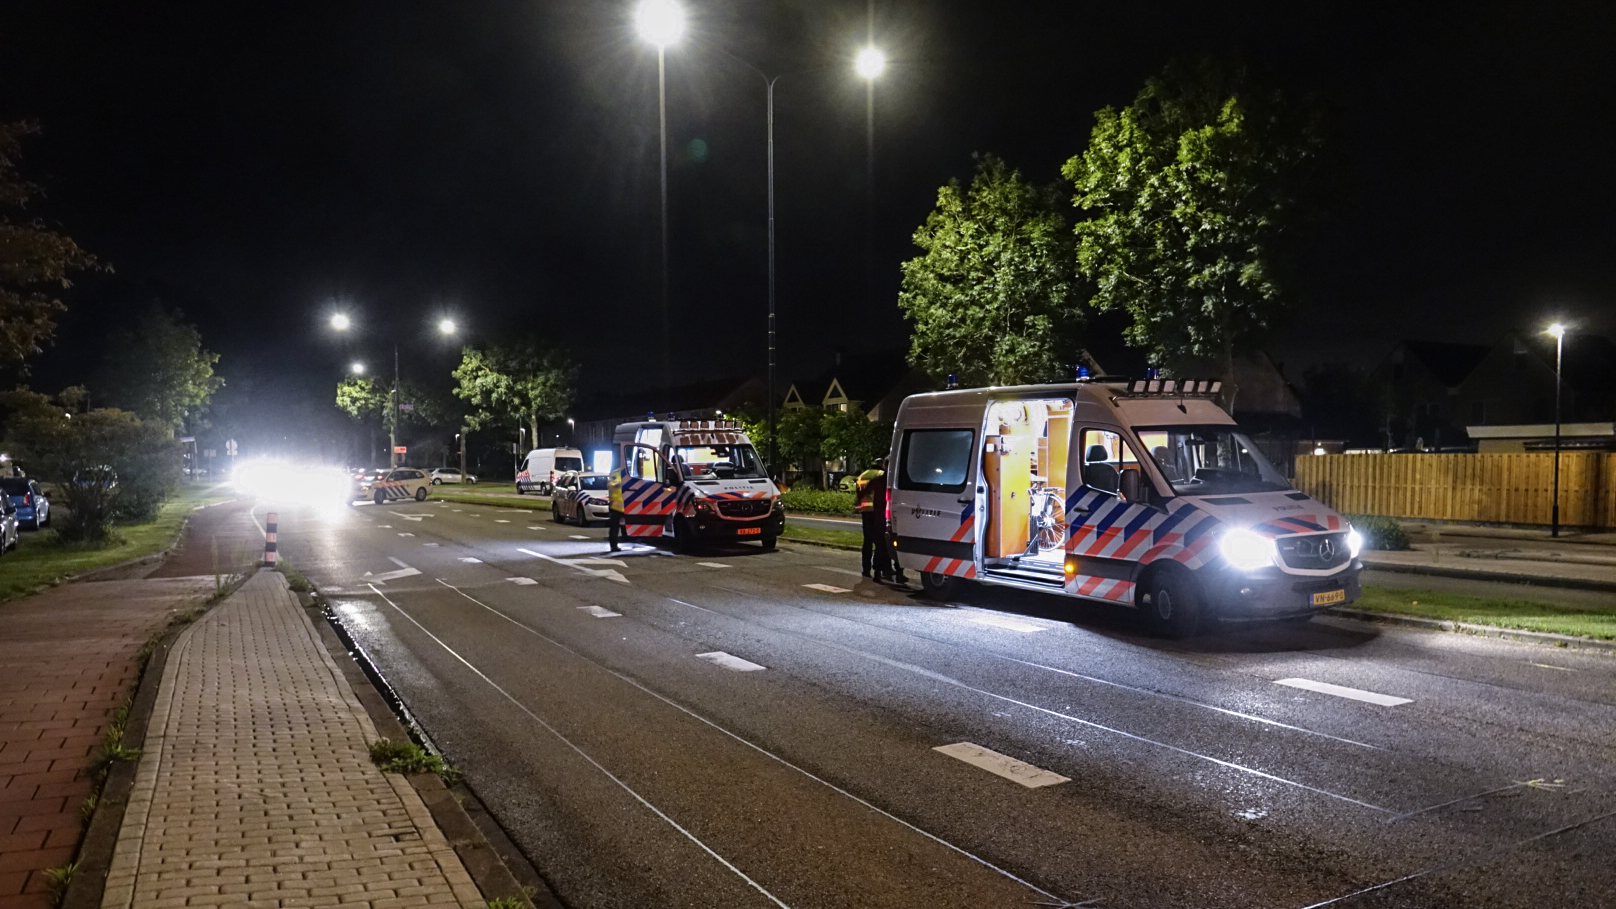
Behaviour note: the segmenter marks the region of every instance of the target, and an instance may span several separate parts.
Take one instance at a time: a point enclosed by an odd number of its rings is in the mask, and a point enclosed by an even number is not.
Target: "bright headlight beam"
[[[1358,558],[1361,552],[1364,540],[1361,534],[1354,529],[1349,531],[1347,538],[1350,554],[1352,558]]]
[[[1220,552],[1229,563],[1241,571],[1250,571],[1274,564],[1274,545],[1272,540],[1264,537],[1248,529],[1233,529],[1225,533],[1219,543]]]

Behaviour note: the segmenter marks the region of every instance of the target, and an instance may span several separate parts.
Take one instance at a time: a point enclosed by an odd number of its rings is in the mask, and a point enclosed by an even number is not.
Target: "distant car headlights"
[[[1351,557],[1355,559],[1359,557],[1362,549],[1364,540],[1361,534],[1354,529],[1348,531],[1347,540]]]
[[[1275,564],[1275,548],[1272,539],[1264,537],[1248,529],[1234,529],[1226,532],[1220,541],[1219,546],[1222,556],[1235,568],[1242,571],[1251,571]]]

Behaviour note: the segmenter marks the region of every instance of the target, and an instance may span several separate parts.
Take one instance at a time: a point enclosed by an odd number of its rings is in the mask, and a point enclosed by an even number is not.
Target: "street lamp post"
[[[671,321],[669,297],[668,181],[667,160],[667,130],[665,76],[665,48],[681,36],[684,25],[683,9],[672,0],[642,0],[636,11],[636,27],[643,38],[657,47],[661,224],[660,244],[661,251],[662,383],[666,387],[671,385]]]
[[[1554,466],[1553,471],[1553,500],[1551,510],[1551,536],[1557,538],[1560,531],[1560,473],[1561,451],[1561,409],[1563,345],[1566,328],[1563,324],[1558,322],[1550,325],[1546,332],[1556,338],[1555,391]]]
[[[871,43],[861,50],[855,59],[855,68],[858,74],[866,80],[866,140],[867,150],[866,183],[867,195],[866,218],[866,305],[874,305],[874,221],[875,199],[874,152],[874,87],[876,79],[885,70],[885,55]],[[873,43],[873,22],[872,18],[870,39]]]
[[[398,467],[397,442],[397,427],[399,407],[400,365],[399,345],[395,339],[393,344],[394,376],[389,395],[388,420],[389,442],[389,459],[390,467]],[[330,328],[340,332],[349,331],[353,326],[353,320],[345,313],[335,313],[329,319]],[[455,335],[458,330],[457,324],[451,318],[441,318],[437,324],[438,332],[445,337]],[[364,374],[364,364],[356,362],[350,368],[356,374]]]

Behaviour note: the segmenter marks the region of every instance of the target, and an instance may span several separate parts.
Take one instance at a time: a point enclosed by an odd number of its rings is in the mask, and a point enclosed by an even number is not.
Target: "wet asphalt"
[[[1018,591],[970,587],[946,605],[859,578],[856,554],[785,544],[769,554],[747,544],[679,557],[645,546],[608,556],[602,528],[561,526],[548,513],[433,502],[280,513],[281,552],[312,579],[408,706],[568,907],[1274,907],[1616,907],[1616,657],[1330,618],[1290,627],[1242,628],[1183,642],[1151,638],[1127,610]],[[974,764],[935,749],[947,747],[988,757]]]

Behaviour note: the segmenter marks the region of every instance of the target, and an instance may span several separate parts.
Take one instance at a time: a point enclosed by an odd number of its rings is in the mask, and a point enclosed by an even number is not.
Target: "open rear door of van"
[[[928,427],[904,426],[896,440],[896,459],[889,472],[892,519],[899,562],[904,569],[940,577],[976,578],[977,569],[976,546],[977,463],[979,412],[973,408],[971,421],[977,425]]]

